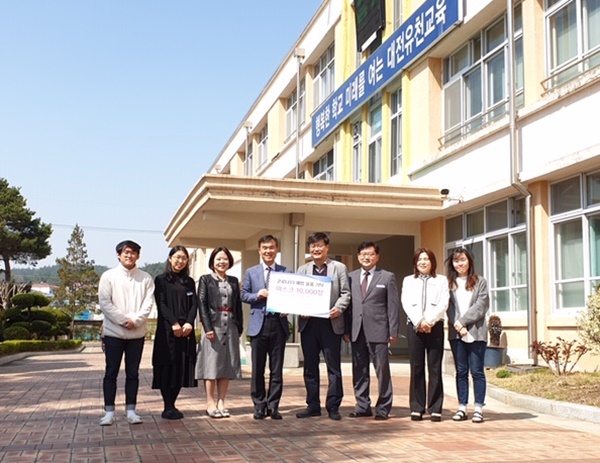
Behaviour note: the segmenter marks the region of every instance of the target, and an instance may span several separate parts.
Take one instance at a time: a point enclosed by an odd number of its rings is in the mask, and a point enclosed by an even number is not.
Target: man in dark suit
[[[387,420],[392,407],[393,392],[389,361],[389,345],[397,340],[399,329],[399,314],[400,308],[397,282],[394,274],[376,267],[379,257],[379,246],[372,242],[363,242],[358,247],[358,258],[361,268],[349,273],[352,298],[352,307],[347,316],[347,327],[352,327],[344,340],[352,340],[353,380],[356,402],[355,411],[350,413],[350,417],[372,416],[370,393],[370,359],[372,359],[378,380],[379,395],[375,408],[375,420]]]
[[[328,258],[329,244],[329,238],[324,232],[312,233],[308,239],[309,252],[314,260],[298,268],[297,274],[326,276],[331,278],[331,288],[329,318],[309,317],[299,317],[299,328],[304,359],[304,377],[307,396],[307,408],[296,414],[297,418],[304,418],[321,415],[321,407],[319,395],[320,380],[319,361],[320,352],[322,352],[326,363],[328,375],[328,387],[326,399],[326,408],[329,418],[335,420],[340,420],[339,407],[342,401],[343,393],[341,370],[341,340],[345,330],[344,326],[345,322],[343,314],[350,305],[350,292],[346,265]]]
[[[268,292],[268,285],[271,272],[284,272],[291,273],[290,269],[275,263],[275,259],[279,251],[279,243],[277,238],[271,235],[265,235],[258,240],[258,252],[261,258],[261,263],[248,269],[243,280],[241,295],[242,301],[251,305],[250,318],[247,334],[251,337],[251,361],[252,365],[251,394],[255,410],[253,415],[254,419],[263,419],[266,415],[275,420],[281,420],[282,416],[279,411],[279,404],[282,392],[283,380],[283,369],[285,346],[289,333],[289,328],[287,316],[277,313],[266,312]],[[270,375],[268,393],[265,388],[265,370],[267,353],[268,354]]]

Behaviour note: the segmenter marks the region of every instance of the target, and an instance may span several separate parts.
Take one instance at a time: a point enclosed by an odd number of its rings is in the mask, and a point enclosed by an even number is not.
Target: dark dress
[[[190,276],[180,277],[176,274],[169,276],[163,274],[156,277],[155,282],[155,298],[158,311],[157,326],[152,359],[153,369],[153,379],[152,388],[157,389],[189,387],[197,387],[197,381],[194,377],[194,371],[196,360],[196,345],[194,329],[186,338],[175,337],[171,327],[177,322],[182,326],[186,323],[194,324],[198,308],[198,300],[194,281]]]

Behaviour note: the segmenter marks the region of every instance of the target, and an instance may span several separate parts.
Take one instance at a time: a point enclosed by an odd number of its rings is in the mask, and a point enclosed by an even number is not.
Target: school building
[[[600,104],[600,2],[596,0],[325,0],[285,57],[225,145],[175,213],[165,232],[168,242],[195,248],[194,276],[206,273],[206,250],[224,244],[239,255],[240,274],[258,262],[257,239],[268,232],[281,238],[281,263],[294,268],[305,261],[307,235],[324,230],[331,238],[330,253],[352,269],[357,268],[356,245],[364,240],[377,241],[381,248],[380,266],[396,273],[399,283],[411,270],[411,258],[416,247],[427,246],[436,253],[440,273],[447,253],[456,246],[467,246],[475,255],[477,271],[489,281],[491,309],[502,317],[508,357],[513,362],[527,362],[530,342],[577,339],[577,317],[600,281],[600,129],[596,118]],[[592,370],[599,359],[587,355],[579,364]],[[395,351],[406,351],[405,339],[400,341]]]

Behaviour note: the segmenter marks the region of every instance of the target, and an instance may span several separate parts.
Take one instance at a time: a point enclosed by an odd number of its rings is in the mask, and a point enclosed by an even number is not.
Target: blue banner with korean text
[[[413,62],[425,51],[436,43],[462,20],[462,0],[426,0],[347,80],[314,112],[312,119],[312,146],[316,146],[357,109],[400,72]]]

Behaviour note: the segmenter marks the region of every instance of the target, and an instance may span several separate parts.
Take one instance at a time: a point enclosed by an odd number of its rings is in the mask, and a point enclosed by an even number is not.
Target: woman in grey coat
[[[487,343],[487,328],[486,317],[489,306],[489,296],[487,280],[475,273],[473,258],[472,254],[465,248],[458,248],[452,252],[446,262],[450,296],[448,310],[449,339],[455,365],[457,393],[460,407],[453,417],[453,421],[462,421],[468,419],[467,410],[469,387],[469,370],[473,379],[475,406],[472,421],[476,423],[483,422],[483,409],[486,391],[486,378],[484,370],[484,360]]]

